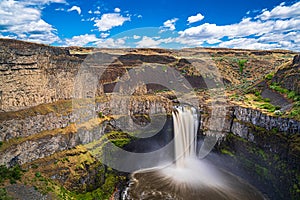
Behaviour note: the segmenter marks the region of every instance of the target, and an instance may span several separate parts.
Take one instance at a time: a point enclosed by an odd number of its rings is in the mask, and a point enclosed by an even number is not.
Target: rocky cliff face
[[[295,91],[296,93],[300,94],[300,55],[296,55],[293,59],[293,61],[280,67],[274,76],[272,80],[274,82],[278,83],[284,88]]]
[[[299,181],[299,171],[300,153],[299,148],[300,126],[300,122],[290,119],[283,119],[279,117],[270,117],[256,110],[240,107],[235,107],[233,113],[233,119],[230,133],[226,135],[216,148],[219,149],[222,154],[227,156],[226,161],[220,165],[225,168],[229,166],[230,170],[235,171],[238,175],[250,180],[250,183],[257,187],[271,199],[279,200],[284,199],[298,199],[300,186]]]
[[[160,66],[165,72],[164,65],[177,69],[190,83],[193,88],[206,88],[208,84],[213,83],[215,71],[214,67],[206,67],[212,65],[222,73],[222,80],[226,83],[239,83],[241,79],[239,72],[237,61],[239,57],[250,57],[249,64],[251,68],[245,68],[245,76],[249,79],[259,78],[287,60],[295,53],[284,51],[269,51],[265,52],[261,51],[218,49],[188,49],[177,51],[172,51],[160,49],[134,49],[130,50],[120,49],[110,49],[59,48],[7,39],[0,39],[0,111],[10,111],[23,109],[45,103],[49,103],[64,99],[69,99],[76,95],[74,91],[75,79],[79,71],[83,69],[90,64],[88,71],[96,75],[100,70],[102,75],[99,79],[97,91],[91,91],[98,95],[112,92],[116,84],[122,76],[127,80],[129,70],[138,68],[143,64]],[[154,91],[162,88],[149,84],[147,87],[148,91]],[[93,52],[98,52],[93,56],[88,56]],[[257,73],[261,73],[261,75],[254,74],[252,71]],[[268,59],[263,58],[268,55]]]
[[[55,48],[47,46],[22,42],[13,40],[0,40],[0,71],[1,75],[0,88],[0,104],[2,111],[16,110],[38,105],[44,103],[48,103],[56,101],[60,99],[66,99],[72,97],[72,89],[74,76],[82,60],[82,59],[70,55],[67,49],[61,48]]]
[[[234,126],[238,123],[241,122],[251,124],[265,129],[269,131],[273,129],[277,130],[279,132],[284,132],[292,134],[295,134],[300,133],[300,122],[292,119],[286,118],[276,117],[270,116],[261,112],[257,110],[254,110],[250,108],[245,108],[237,106],[234,109],[233,116],[234,114],[234,119],[236,119],[233,124]],[[238,134],[238,135],[242,136],[244,134]]]
[[[0,159],[0,164],[13,165],[17,163],[22,164],[47,156],[59,151],[72,148],[80,144],[87,144],[101,138],[105,133],[106,124],[109,122],[105,119],[95,123],[88,120],[93,121],[92,117],[86,121],[82,121],[76,125],[71,125],[80,118],[77,112],[60,115],[52,113],[44,115],[39,115],[22,119],[15,119],[1,122],[2,130],[2,141],[4,141],[4,145],[1,150]],[[225,115],[214,115],[215,119],[212,119],[212,113],[201,114],[200,131],[205,135],[215,135],[220,139],[231,133],[251,141],[257,140],[252,128],[253,126],[264,129],[267,131],[274,131],[292,135],[300,134],[300,122],[290,119],[285,119],[278,117],[271,117],[257,110],[253,110],[249,108],[245,108],[238,106],[230,106],[225,108],[215,109],[215,113],[225,113]],[[129,105],[129,109],[123,113],[129,113],[133,120],[136,116],[147,116],[155,114],[170,114],[173,104],[170,100],[160,97],[156,98],[147,96],[134,99]],[[114,116],[107,108],[112,105],[110,101],[96,104],[97,109],[93,115],[95,118],[100,111],[103,115],[111,116],[113,126],[117,126]],[[126,122],[128,126],[127,130],[136,123],[141,123],[134,120]],[[120,105],[119,102],[113,106]]]
[[[24,119],[13,119],[1,122],[0,123],[1,133],[0,137],[0,141],[7,141],[10,139],[23,137],[27,137],[43,131],[51,130],[61,128],[63,128],[67,126],[74,121],[73,117],[70,115],[58,116],[54,113],[48,113],[50,114],[42,115],[38,115],[30,117],[28,117]]]
[[[16,118],[0,121],[1,135],[1,141],[5,143],[0,148],[0,163],[8,165],[23,164],[41,158],[48,156],[56,152],[72,148],[80,144],[87,144],[97,140],[105,134],[106,125],[108,122],[116,126],[114,117],[115,118],[120,116],[117,114],[128,115],[133,119],[137,116],[147,116],[155,114],[171,114],[172,102],[164,97],[146,95],[142,97],[141,96],[129,99],[119,98],[114,98],[114,102],[104,98],[105,101],[95,102],[88,101],[75,108],[63,113],[52,112],[50,106],[49,112],[43,115],[27,116],[20,117],[16,114]],[[118,113],[112,112],[112,108],[121,107],[120,105],[127,105],[122,106],[125,110],[118,109]],[[136,121],[129,120],[130,123],[127,122],[128,127],[136,123]],[[100,112],[102,118],[98,118]]]

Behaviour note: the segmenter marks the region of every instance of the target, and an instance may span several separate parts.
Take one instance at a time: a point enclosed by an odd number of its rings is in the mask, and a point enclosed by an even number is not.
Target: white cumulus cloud
[[[137,47],[140,48],[153,48],[160,47],[158,46],[162,43],[158,40],[154,40],[153,38],[147,36],[143,36],[143,37],[140,41],[136,42]]]
[[[97,36],[93,34],[83,34],[85,35],[74,36],[70,39],[66,39],[65,44],[68,46],[82,46],[99,41],[99,38],[95,37]]]
[[[103,38],[99,38],[94,34],[83,34],[85,35],[72,36],[74,37],[65,40],[64,44],[67,46],[88,46],[90,45],[95,46],[99,48],[126,48],[126,38],[110,38],[106,39],[104,35],[99,35]]]
[[[300,14],[300,2],[298,2],[290,6],[285,6],[284,2],[270,11],[266,10],[263,11],[263,13],[256,17],[263,20],[274,19],[278,19],[278,18],[282,19],[295,18],[295,17],[299,18]]]
[[[94,26],[98,27],[98,30],[101,31],[107,31],[113,28],[114,27],[118,26],[122,26],[124,22],[129,21],[130,21],[130,17],[125,17],[121,15],[118,13],[106,13],[108,14],[103,14],[101,17],[101,19],[97,19],[93,21],[95,22]]]
[[[66,11],[70,12],[73,11],[77,11],[80,16],[81,12],[81,8],[77,6],[72,6],[71,8]]]
[[[0,31],[1,34],[7,37],[37,42],[50,44],[54,42],[59,40],[59,39],[56,33],[57,31],[54,27],[43,20],[42,17],[41,12],[43,8],[43,5],[53,3],[65,3],[65,0],[36,0],[28,1],[22,0],[18,1],[12,0],[2,0],[0,3],[0,25],[2,28]]]
[[[173,38],[165,38],[153,37],[143,36],[141,40],[135,43],[137,48],[156,48],[160,47],[160,45],[164,43],[165,44],[170,43],[175,41],[175,39]]]
[[[120,11],[121,13],[121,9],[119,8],[115,8],[114,11],[115,12],[119,13]]]
[[[197,15],[188,17],[187,22],[188,20],[189,25],[190,24],[200,21],[204,19],[204,16],[202,14],[198,13]]]
[[[101,33],[100,36],[102,38],[106,38],[111,34],[107,33]]]
[[[93,12],[95,13],[93,14],[97,14],[98,15],[102,13],[98,10],[97,10]]]
[[[137,35],[133,35],[133,39],[135,39],[136,40],[141,38],[141,36]]]
[[[96,42],[95,41],[95,45],[99,48],[127,48],[125,38],[120,38],[112,39],[114,38],[109,38],[107,39],[102,39]]]
[[[219,46],[223,47],[238,48],[254,48],[256,49],[281,48],[299,50],[300,48],[300,44],[297,44],[294,38],[296,38],[295,33],[300,34],[300,15],[295,16],[294,12],[293,15],[294,17],[288,19],[286,14],[281,18],[265,20],[260,20],[256,17],[257,18],[246,18],[242,19],[239,23],[224,25],[219,25],[207,23],[197,26],[189,28],[179,32],[179,36],[178,41],[183,44],[189,44],[191,45],[196,44],[200,45],[204,42],[211,44],[212,42],[221,41]],[[293,33],[293,36],[285,37],[291,33]],[[221,42],[226,37],[228,41]],[[273,37],[275,40],[270,41]],[[290,6],[294,8],[294,5]],[[262,12],[268,12],[266,10]]]
[[[176,29],[175,27],[176,23],[177,20],[178,22],[178,18],[175,18],[168,20],[163,23],[164,28],[166,28],[172,31]]]

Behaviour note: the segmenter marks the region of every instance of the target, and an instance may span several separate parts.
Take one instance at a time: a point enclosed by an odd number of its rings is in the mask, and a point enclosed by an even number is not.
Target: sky
[[[300,1],[290,0],[283,1],[279,0],[150,0],[86,0],[0,0],[0,38],[10,38],[58,46],[88,46],[108,48],[134,47],[143,48],[157,48],[218,47],[252,49],[284,49],[296,51],[300,51]]]

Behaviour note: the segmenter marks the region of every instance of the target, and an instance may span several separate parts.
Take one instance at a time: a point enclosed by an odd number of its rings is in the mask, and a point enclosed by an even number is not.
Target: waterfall
[[[180,168],[184,168],[184,161],[186,158],[190,158],[196,156],[197,134],[199,122],[197,110],[193,107],[186,105],[182,105],[180,106],[175,106],[172,114],[173,118],[174,128],[174,136],[175,152],[176,166]]]
[[[132,174],[130,183],[123,193],[122,200],[145,199],[176,199],[193,200],[197,199],[216,200],[234,200],[238,199],[249,200],[264,200],[264,197],[256,190],[241,179],[223,170],[220,170],[208,162],[202,159],[201,160],[196,157],[197,134],[199,122],[197,110],[193,107],[187,105],[175,106],[172,115],[173,116],[175,157],[176,163],[171,165],[140,170]]]

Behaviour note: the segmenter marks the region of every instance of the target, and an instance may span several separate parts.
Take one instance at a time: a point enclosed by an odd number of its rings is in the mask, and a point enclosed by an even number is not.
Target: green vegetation
[[[100,187],[92,191],[84,193],[79,193],[70,191],[65,189],[66,188],[61,187],[59,192],[58,197],[63,200],[67,199],[86,200],[106,199],[109,200],[114,191],[117,184],[118,183],[125,180],[125,177],[118,176],[111,171],[113,170],[107,170],[109,171],[105,174],[106,178],[104,184]]]
[[[268,74],[264,77],[268,80],[272,80],[272,79],[274,76],[274,72],[272,72]]]
[[[2,165],[0,165],[0,183],[3,183],[4,181],[9,179],[10,181],[10,183],[16,183],[16,181],[21,179],[23,172],[24,172],[19,165],[17,165],[11,168],[7,168],[6,166]]]
[[[272,101],[268,98],[264,98],[264,100],[263,98],[264,102],[270,102]]]
[[[297,108],[295,105],[291,111],[290,110],[289,117],[294,118],[295,118],[299,119],[300,117],[300,107],[298,106]]]
[[[106,167],[94,158],[84,146],[78,146],[72,149],[59,152],[45,158],[39,159],[31,163],[25,164],[25,168],[29,170],[24,173],[21,181],[23,184],[32,186],[42,194],[50,194],[56,199],[67,200],[84,200],[88,199],[92,200],[99,199],[110,199],[117,185],[118,184],[126,180],[125,176],[120,175],[112,169]],[[94,179],[94,183],[81,183],[82,177],[89,177]],[[61,182],[57,179],[51,179],[52,175],[58,175],[67,179],[63,182]]]
[[[289,99],[293,101],[293,105],[291,110],[287,111],[280,111],[281,107],[279,106],[274,105],[271,103],[271,99],[267,98],[263,98],[261,95],[261,91],[258,89],[250,89],[245,92],[245,102],[249,105],[255,108],[259,108],[262,109],[267,112],[272,113],[277,116],[287,117],[295,119],[300,120],[300,95],[295,92],[296,91],[291,91],[281,87],[278,83],[272,83],[268,86],[272,89],[280,93]],[[230,96],[236,100],[240,99],[242,98],[236,98],[239,96],[237,95]]]
[[[280,87],[278,83],[273,82],[269,87],[274,90],[280,93],[284,94],[288,94],[289,92],[289,90],[284,88]]]
[[[284,95],[291,100],[294,101],[293,107],[292,108],[288,113],[287,117],[294,118],[300,120],[300,95],[295,92],[296,91],[291,91],[281,87],[278,83],[271,83],[270,86],[270,88]]]
[[[98,115],[99,118],[104,118],[104,116],[102,112],[99,112]]]
[[[273,112],[280,109],[282,107],[278,106],[275,106],[269,103],[264,103],[257,106],[260,107],[258,108],[264,109],[270,112]]]
[[[243,74],[243,71],[245,67],[245,63],[249,60],[243,59],[241,59],[236,62],[238,62],[239,70],[240,74]]]
[[[121,139],[116,139],[111,141],[114,145],[120,148],[122,148],[123,147],[131,141],[129,138],[119,138]]]
[[[41,173],[40,172],[36,172],[35,175],[35,177],[39,178],[40,176],[41,178]]]
[[[299,147],[299,141],[300,137],[298,136],[291,137],[281,132],[280,134],[277,129],[267,130],[249,123],[240,122],[249,128],[249,132],[255,136],[254,143],[231,133],[227,135],[225,140],[216,148],[219,153],[227,155],[233,154],[233,156],[228,157],[228,162],[232,162],[235,163],[243,169],[248,171],[254,178],[267,185],[272,184],[274,189],[281,199],[299,199],[300,189],[299,180],[300,182],[300,175],[298,169],[292,167],[286,160],[287,156],[291,156],[291,151],[297,158],[300,150],[294,148]],[[286,154],[279,151],[275,152],[272,151],[273,147],[281,149],[291,147],[289,155]],[[283,184],[285,185],[285,189],[281,189]],[[293,165],[297,165],[296,160],[295,160]],[[274,143],[270,143],[270,141],[277,141]],[[272,145],[267,147],[265,144]],[[294,144],[294,147],[289,144]],[[276,175],[280,173],[280,176]]]
[[[242,95],[234,94],[230,96],[230,98],[236,101],[240,101],[244,100],[244,97]]]
[[[0,200],[13,200],[13,198],[9,196],[8,196],[7,192],[5,188],[0,188]]]
[[[230,157],[234,157],[234,154],[230,151],[226,149],[221,149],[221,153],[227,155],[232,156]]]
[[[290,91],[287,93],[287,97],[290,99],[295,99],[295,98],[297,95],[295,91]]]
[[[255,91],[254,95],[258,97],[262,96],[261,95],[261,92],[259,91]]]
[[[264,110],[268,112],[273,113],[276,111],[280,110],[281,108],[282,107],[271,104],[271,100],[268,98],[263,98],[260,91],[251,91],[254,92],[254,96],[253,94],[248,94],[246,97],[247,102],[252,104],[252,105],[256,107]]]

